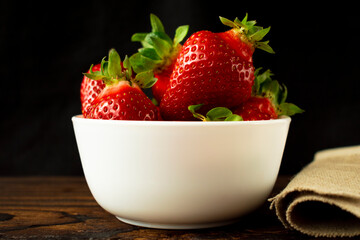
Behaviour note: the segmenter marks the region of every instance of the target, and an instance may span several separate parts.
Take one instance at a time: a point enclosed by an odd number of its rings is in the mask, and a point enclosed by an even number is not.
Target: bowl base
[[[235,220],[228,221],[209,223],[188,224],[167,224],[155,223],[139,221],[124,218],[116,216],[117,219],[125,223],[137,226],[149,228],[164,229],[180,230],[191,229],[195,229],[210,228],[223,226],[231,224],[237,221]]]

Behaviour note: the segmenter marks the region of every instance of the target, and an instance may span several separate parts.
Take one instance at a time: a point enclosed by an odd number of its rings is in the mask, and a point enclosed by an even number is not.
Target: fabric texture
[[[313,161],[297,174],[283,190],[277,195],[269,200],[271,203],[270,208],[275,210],[278,217],[285,227],[297,230],[308,235],[318,237],[345,237],[360,236],[360,146],[355,146],[324,150],[316,153]]]

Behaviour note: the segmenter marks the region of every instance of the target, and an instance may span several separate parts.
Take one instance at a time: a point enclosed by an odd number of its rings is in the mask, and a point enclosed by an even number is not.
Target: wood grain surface
[[[294,231],[285,229],[276,217],[274,212],[269,210],[269,202],[264,203],[260,208],[231,225],[215,228],[196,230],[167,230],[153,229],[134,226],[123,223],[101,208],[92,197],[84,177],[44,177],[0,177],[0,239],[312,239]],[[278,180],[272,194],[278,193],[291,179],[287,176],[281,176]]]

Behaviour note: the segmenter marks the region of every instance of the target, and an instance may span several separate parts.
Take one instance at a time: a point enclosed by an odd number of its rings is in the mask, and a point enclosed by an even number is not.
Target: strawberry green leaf
[[[196,112],[197,111],[203,106],[203,104],[199,104],[197,105],[189,105],[188,110],[192,113],[194,117],[199,119],[203,121],[243,121],[242,117],[236,114],[233,114],[231,110],[227,108],[223,107],[216,107],[212,109],[207,112],[206,117],[201,114]]]
[[[223,24],[232,28],[238,28],[240,26],[239,23],[240,22],[234,22],[224,17],[220,17],[222,16],[218,17],[220,18],[220,20],[222,23]]]
[[[280,86],[281,88],[281,96],[279,98],[279,104],[285,103],[285,102],[287,98],[288,92],[287,88],[284,84]]]
[[[261,67],[259,67],[255,69],[254,73],[255,77],[258,77],[260,72],[260,70],[261,72],[263,68]]]
[[[269,41],[264,41],[266,42],[257,42],[255,43],[255,47],[262,50],[272,54],[273,54],[276,52],[268,45]]]
[[[279,113],[277,114],[282,115],[291,116],[298,113],[302,113],[305,111],[294,104],[290,103],[283,103],[279,105]]]
[[[159,18],[155,15],[151,13],[150,16],[150,21],[152,29],[152,32],[163,32],[165,33],[164,27],[162,23]]]
[[[207,112],[206,116],[209,122],[210,121],[218,121],[223,120],[232,115],[232,111],[227,108],[223,107],[216,107]]]
[[[104,60],[107,58],[105,57],[104,57],[101,62],[101,70],[100,70],[103,75],[107,76],[109,75],[108,72],[108,61]]]
[[[162,58],[167,57],[165,56],[169,54],[171,47],[171,46],[168,42],[161,39],[157,37],[154,37],[150,36],[150,38],[148,42],[153,46],[158,55]]]
[[[241,24],[246,25],[246,24],[248,21],[247,22],[248,17],[248,13],[246,13],[245,16],[241,22]],[[238,17],[237,19],[236,17],[235,22],[239,22]]]
[[[236,114],[231,114],[231,115],[227,117],[224,121],[243,121],[243,118],[240,116]]]
[[[206,118],[201,114],[195,112],[200,109],[203,105],[204,104],[198,104],[196,105],[190,105],[188,108],[188,110],[192,113],[194,117],[199,119],[203,121],[206,121]]]
[[[274,80],[267,80],[269,81],[265,81],[262,85],[261,90],[263,94],[261,94],[265,97],[266,97],[275,104],[278,104],[279,102],[280,86],[278,81]]]
[[[136,42],[140,42],[144,41],[146,36],[147,36],[147,33],[136,33],[132,35],[131,40],[131,41]]]
[[[121,60],[119,55],[115,49],[111,49],[109,53],[109,57],[107,70],[110,77],[115,78],[119,78],[122,74],[121,64]]]
[[[131,79],[132,75],[132,69],[130,61],[127,55],[126,54],[124,61],[123,60],[123,65],[126,70],[125,72],[126,78],[127,79]]]
[[[157,79],[158,78],[155,78],[152,70],[148,71],[146,71],[138,73],[135,77],[134,82],[138,84],[141,88],[150,88],[156,83]]]
[[[152,43],[152,38],[157,38],[162,40],[166,42],[170,47],[173,43],[172,39],[165,33],[161,32],[150,32],[152,33],[148,33],[144,40],[144,42],[148,43],[148,45],[154,47]]]
[[[187,34],[189,29],[189,25],[182,25],[184,26],[180,26],[176,29],[175,34],[173,41],[173,45],[175,46],[179,44],[185,37]]]
[[[234,23],[235,23],[237,27],[245,27],[245,26],[242,21],[239,20],[237,16],[234,21]],[[245,17],[247,18],[247,13]],[[229,21],[231,21],[230,19]]]
[[[240,26],[244,28],[245,32],[249,32],[249,31],[251,32],[257,28],[259,27],[255,26],[256,25],[256,21],[254,20],[250,21],[246,20],[248,19],[248,13],[246,13],[246,14],[242,21],[241,21],[236,17],[234,21],[236,23]]]
[[[250,41],[259,41],[263,39],[266,34],[270,31],[270,27],[256,31],[248,37],[252,40]]]
[[[154,60],[142,55],[141,53],[135,53],[129,59],[134,71],[137,73],[144,71],[146,71],[151,70],[156,68],[157,64],[161,64],[162,60]]]
[[[102,80],[108,77],[105,76],[100,74],[94,73],[93,74],[89,73],[83,73],[85,76],[91,79],[96,80]]]
[[[131,65],[128,57],[127,54],[124,59],[123,64],[124,68],[130,70],[131,69]],[[120,66],[121,68],[121,63]]]
[[[264,82],[267,81],[271,81],[271,76],[273,75],[271,71],[269,69],[264,72],[260,74],[259,73],[262,68],[259,68],[255,70],[254,74],[255,76],[254,83],[252,91],[253,96],[254,95],[260,95],[260,87],[263,86]]]
[[[188,107],[189,111],[193,113],[200,109],[203,105],[204,107],[204,104],[203,103],[199,103],[201,104],[191,105]]]
[[[95,71],[94,73],[92,69],[93,67],[93,63],[90,68],[89,73],[83,73],[85,76],[91,79],[96,80],[101,80],[107,77],[100,71]]]
[[[191,105],[188,107],[189,111],[193,113],[199,110],[204,104],[198,104],[196,105]]]
[[[154,48],[140,48],[138,51],[139,53],[145,57],[149,58],[153,60],[161,60],[161,57],[159,56]]]
[[[131,41],[136,42],[142,42],[140,43],[144,46],[142,47],[151,47],[151,43],[148,42],[150,36],[153,37],[155,36],[161,39],[167,41],[171,46],[172,42],[172,39],[163,31],[157,31],[154,29],[152,29],[152,32],[148,33],[136,33],[132,35],[131,40]]]

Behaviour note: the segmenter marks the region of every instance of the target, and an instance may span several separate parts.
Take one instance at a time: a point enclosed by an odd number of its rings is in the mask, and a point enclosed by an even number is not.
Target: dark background
[[[233,19],[237,17],[242,19],[247,11],[251,20],[256,19],[259,25],[273,27],[267,37],[276,54],[272,55],[259,50],[254,53],[254,67],[270,68],[275,74],[274,78],[287,85],[289,92],[288,101],[295,103],[307,111],[303,114],[294,116],[292,121],[280,173],[292,174],[297,172],[311,160],[316,151],[328,148],[360,144],[359,49],[360,22],[357,7],[344,1],[323,5],[313,2],[284,1],[280,5],[270,1],[266,4],[253,1],[195,1],[187,0],[177,1],[152,1],[88,1],[84,2],[44,1],[32,2],[18,1],[0,1],[0,66],[1,88],[0,163],[0,175],[81,175],[82,171],[71,121],[72,116],[81,113],[79,95],[80,86],[82,75],[92,63],[97,63],[108,53],[109,48],[116,48],[121,56],[130,55],[136,51],[140,44],[130,42],[131,35],[136,32],[150,32],[149,13],[155,13],[163,21],[166,30],[172,37],[177,26],[186,24],[190,25],[190,34],[200,30],[210,30],[216,32],[228,30],[219,22],[218,15]]]

